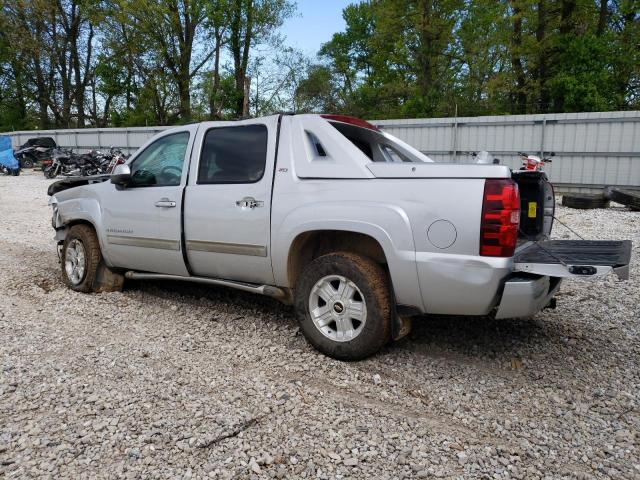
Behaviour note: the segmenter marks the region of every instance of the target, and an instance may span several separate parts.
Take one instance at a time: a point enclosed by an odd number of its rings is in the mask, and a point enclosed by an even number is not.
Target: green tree
[[[250,81],[247,77],[247,71],[249,64],[250,51],[254,47],[269,40],[277,28],[282,25],[283,21],[292,15],[295,10],[295,4],[287,0],[231,0],[230,10],[229,40],[227,46],[232,58],[235,83],[235,114],[240,117],[249,115],[249,90]]]

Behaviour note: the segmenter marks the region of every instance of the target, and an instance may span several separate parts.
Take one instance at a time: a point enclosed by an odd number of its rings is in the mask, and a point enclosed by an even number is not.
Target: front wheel
[[[392,307],[389,281],[387,275],[380,265],[368,258],[360,255],[346,252],[338,252],[319,257],[307,265],[300,276],[295,289],[295,307],[301,330],[309,342],[317,349],[328,356],[341,360],[360,360],[375,353],[390,340]]]
[[[66,238],[62,248],[61,263],[63,280],[67,286],[76,291],[85,292],[93,291],[93,287],[97,272],[102,259],[99,243],[94,230],[87,225],[75,225],[70,230]]]
[[[43,172],[45,178],[50,179],[54,179],[57,175],[57,170],[56,166],[52,165],[44,169]]]

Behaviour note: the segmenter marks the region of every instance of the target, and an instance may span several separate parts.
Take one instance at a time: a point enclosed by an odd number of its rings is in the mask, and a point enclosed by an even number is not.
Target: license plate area
[[[570,277],[579,278],[597,277],[613,272],[617,274],[621,279],[628,279],[629,266],[631,254],[631,241],[627,240],[615,241],[593,240],[551,240],[532,243],[518,250],[514,257],[516,271],[566,278]]]

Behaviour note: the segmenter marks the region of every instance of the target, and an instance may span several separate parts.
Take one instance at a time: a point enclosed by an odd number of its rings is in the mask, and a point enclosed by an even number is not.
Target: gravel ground
[[[299,334],[291,310],[271,300],[229,290],[160,282],[128,283],[123,293],[88,295],[75,293],[62,286],[52,235],[45,181],[39,172],[18,177],[0,177],[0,361],[0,477],[13,478],[505,478],[640,478],[640,345],[639,341],[640,283],[637,259],[640,255],[640,214],[618,208],[582,212],[558,207],[558,216],[588,238],[628,238],[636,241],[630,282],[608,278],[590,282],[565,282],[558,297],[558,307],[526,321],[429,317],[415,323],[413,334],[362,363],[340,363],[314,352]],[[558,225],[555,236],[568,238],[568,232]]]

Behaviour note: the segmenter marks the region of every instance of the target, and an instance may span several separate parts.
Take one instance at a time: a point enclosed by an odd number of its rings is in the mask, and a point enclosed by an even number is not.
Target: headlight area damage
[[[70,177],[52,183],[48,188],[47,192],[50,197],[62,191],[79,186],[87,185],[95,183],[100,183],[109,180],[111,174],[107,174],[103,175],[88,176]]]

